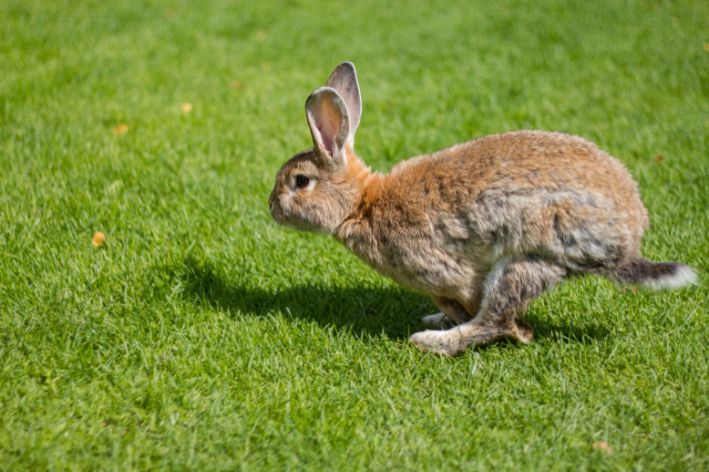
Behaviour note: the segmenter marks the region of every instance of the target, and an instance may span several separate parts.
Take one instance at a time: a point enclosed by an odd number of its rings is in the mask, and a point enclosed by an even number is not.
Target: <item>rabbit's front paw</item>
[[[418,350],[430,352],[434,354],[453,356],[461,352],[464,348],[463,345],[462,350],[458,343],[451,343],[450,331],[439,331],[427,330],[413,334],[410,338],[410,342],[415,345]]]
[[[421,321],[429,328],[440,329],[444,330],[450,328],[453,324],[449,318],[443,313],[438,313],[436,314],[430,315],[423,317]]]

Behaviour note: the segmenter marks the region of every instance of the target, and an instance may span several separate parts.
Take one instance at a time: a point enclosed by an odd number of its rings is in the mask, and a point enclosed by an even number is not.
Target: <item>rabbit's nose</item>
[[[269,206],[270,209],[273,210],[274,206],[277,202],[278,198],[278,194],[276,189],[275,187],[269,196],[268,202]]]

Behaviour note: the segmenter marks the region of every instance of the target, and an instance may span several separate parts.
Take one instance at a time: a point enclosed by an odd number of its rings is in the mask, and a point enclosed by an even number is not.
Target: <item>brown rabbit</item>
[[[361,99],[354,65],[346,61],[335,69],[325,86],[312,93],[306,101],[306,115],[315,147],[297,154],[281,168],[268,203],[275,222],[301,230],[331,234],[378,272],[409,288],[428,294],[442,312],[423,318],[427,325],[439,328],[456,323],[451,329],[422,331],[411,336],[410,341],[422,350],[454,356],[473,344],[479,346],[504,337],[513,337],[525,344],[532,339],[532,328],[519,317],[532,299],[569,276],[588,274],[603,275],[619,283],[633,283],[652,289],[675,288],[694,283],[696,277],[691,267],[678,263],[653,263],[640,256],[638,250],[642,235],[649,224],[648,212],[639,197],[637,185],[621,163],[582,138],[567,134],[539,131],[517,131],[488,136],[397,164],[388,174],[372,173],[353,151],[354,137],[361,115]]]

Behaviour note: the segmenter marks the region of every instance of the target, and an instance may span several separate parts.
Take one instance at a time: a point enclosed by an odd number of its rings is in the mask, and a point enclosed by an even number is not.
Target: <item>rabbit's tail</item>
[[[697,279],[696,275],[693,269],[687,265],[675,262],[668,262],[654,263],[636,255],[626,259],[609,274],[612,279],[622,284],[636,284],[651,290],[674,289],[695,284]]]

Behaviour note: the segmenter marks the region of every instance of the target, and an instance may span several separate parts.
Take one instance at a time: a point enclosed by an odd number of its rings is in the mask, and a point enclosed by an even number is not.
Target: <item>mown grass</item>
[[[330,2],[86,2],[0,1],[0,470],[709,470],[709,331],[706,273],[709,263],[709,49],[709,4],[697,1],[581,1]],[[535,342],[526,347],[505,341],[451,360],[420,353],[405,342],[434,307],[427,299],[378,276],[332,240],[282,229],[270,220],[266,203],[276,171],[289,156],[309,146],[303,101],[343,59],[356,63],[365,104],[356,149],[376,170],[386,170],[399,160],[494,132],[524,128],[566,131],[589,138],[623,161],[638,181],[653,222],[642,251],[653,260],[681,260],[697,268],[701,284],[682,291],[651,293],[620,289],[601,279],[588,278],[564,285],[533,303],[527,317],[535,327]],[[108,242],[98,249],[90,243],[95,231],[105,232]],[[111,131],[122,122],[129,128],[122,136]],[[180,111],[184,101],[194,105],[190,114]]]

